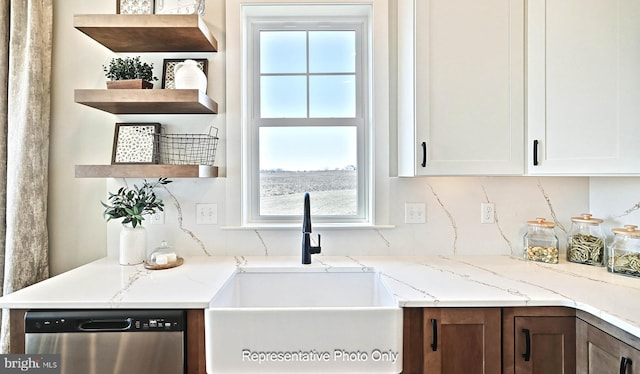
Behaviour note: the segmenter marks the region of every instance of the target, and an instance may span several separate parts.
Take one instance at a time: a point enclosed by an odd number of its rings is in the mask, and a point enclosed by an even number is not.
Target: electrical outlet
[[[206,225],[213,224],[218,224],[217,215],[217,204],[213,203],[201,203],[196,205],[196,224]]]
[[[154,225],[158,225],[166,223],[165,222],[165,215],[163,211],[158,211],[150,216],[150,224]]]
[[[405,223],[414,224],[422,224],[426,223],[426,203],[405,203]]]
[[[490,224],[495,223],[495,207],[494,203],[481,203],[481,217],[480,222],[483,224]]]

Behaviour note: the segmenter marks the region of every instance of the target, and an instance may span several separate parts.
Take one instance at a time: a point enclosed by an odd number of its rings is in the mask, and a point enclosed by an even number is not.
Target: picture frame
[[[195,14],[204,15],[205,9],[205,0],[155,0],[154,11],[155,14]]]
[[[160,123],[116,123],[114,137],[111,164],[151,164],[155,163],[157,159],[158,147],[154,134],[160,133],[161,129]]]
[[[155,0],[116,0],[116,14],[154,14],[155,10]]]
[[[174,71],[176,64],[184,61],[186,59],[163,59],[163,68],[161,89],[175,89],[175,80]],[[208,79],[208,59],[204,58],[188,58],[195,61],[198,63],[198,67],[202,70]]]

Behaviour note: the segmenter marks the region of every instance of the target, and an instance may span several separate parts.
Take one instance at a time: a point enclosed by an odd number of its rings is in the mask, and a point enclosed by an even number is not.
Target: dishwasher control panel
[[[160,332],[173,331],[185,331],[185,312],[181,310],[75,310],[71,311],[51,310],[38,310],[25,313],[25,333],[92,332],[119,332],[156,331]]]

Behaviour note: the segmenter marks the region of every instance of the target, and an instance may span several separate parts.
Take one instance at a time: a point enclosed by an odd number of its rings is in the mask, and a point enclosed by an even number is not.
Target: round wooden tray
[[[148,262],[146,261],[144,262],[144,266],[146,269],[153,270],[161,270],[168,269],[180,266],[184,263],[184,258],[178,256],[176,261],[168,264],[161,264],[163,265]]]

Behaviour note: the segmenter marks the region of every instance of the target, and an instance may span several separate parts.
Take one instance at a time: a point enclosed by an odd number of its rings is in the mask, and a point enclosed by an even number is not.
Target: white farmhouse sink
[[[402,369],[402,310],[378,273],[371,269],[351,268],[240,268],[214,297],[205,313],[206,355],[207,373],[399,373]]]

